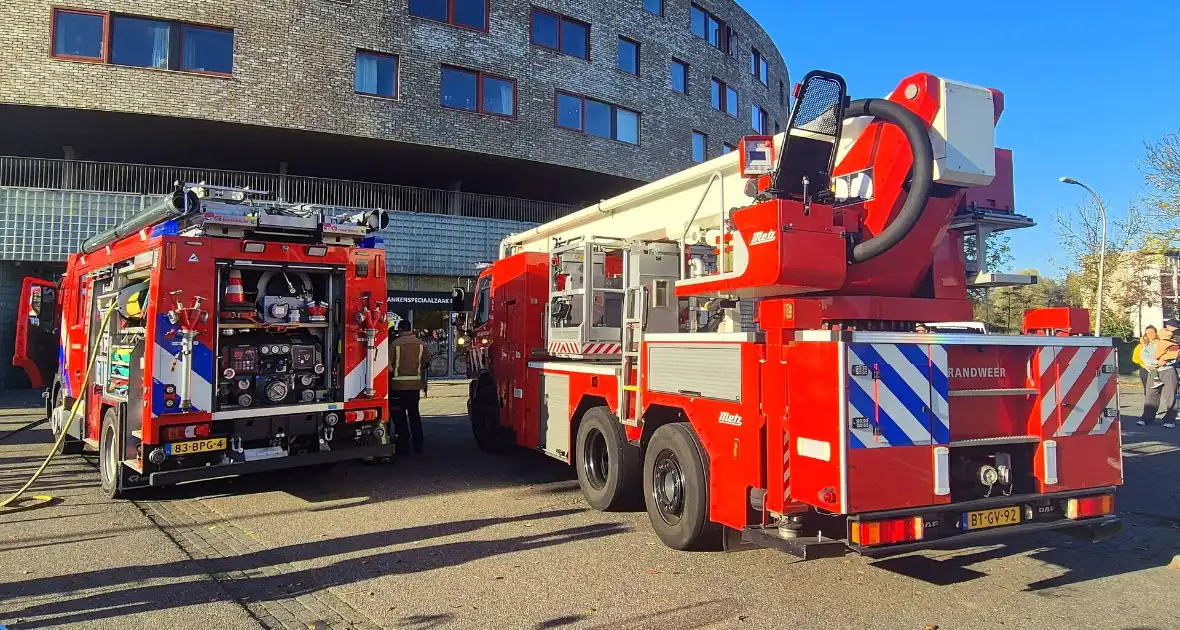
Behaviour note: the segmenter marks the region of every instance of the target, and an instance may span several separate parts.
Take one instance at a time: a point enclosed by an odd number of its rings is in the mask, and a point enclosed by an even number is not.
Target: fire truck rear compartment
[[[226,264],[219,267],[218,337],[215,412],[344,401],[340,380],[340,356],[335,350],[342,328],[340,304],[344,285],[344,271],[328,267],[316,268],[307,266],[258,268]],[[244,440],[253,427],[242,427]]]

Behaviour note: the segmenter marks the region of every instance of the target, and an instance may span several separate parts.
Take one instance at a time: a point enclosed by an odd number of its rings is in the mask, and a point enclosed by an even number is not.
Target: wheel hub
[[[662,519],[669,525],[674,525],[681,519],[684,509],[684,475],[677,458],[673,452],[666,450],[658,454],[653,469],[652,490],[654,503]]]

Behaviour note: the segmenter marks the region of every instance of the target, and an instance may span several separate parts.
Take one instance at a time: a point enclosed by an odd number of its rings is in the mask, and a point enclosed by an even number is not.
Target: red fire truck
[[[263,192],[187,183],[159,204],[90,239],[70,259],[59,283],[29,278],[24,284],[14,364],[24,367],[35,387],[46,387],[47,415],[64,452],[98,449],[102,489],[113,499],[131,489],[359,458],[386,458],[393,453],[387,410],[388,371],[385,255],[372,233],[388,224],[382,211],[335,215],[322,208],[262,201]],[[76,400],[80,411],[71,417]]]
[[[973,189],[986,191],[1011,153],[995,147],[994,130],[1004,106],[1002,93],[925,74],[911,75],[885,99],[848,100],[842,77],[814,71],[799,84],[788,130],[778,138],[750,137],[734,152],[503,241],[500,259],[479,275],[476,288],[469,413],[475,439],[485,451],[500,452],[519,444],[575,465],[582,491],[592,508],[614,510],[645,503],[653,529],[664,543],[679,550],[753,543],[811,558],[853,552],[875,556],[1050,530],[1098,539],[1118,531],[1112,496],[1123,480],[1114,350],[1111,339],[1085,336],[999,335],[928,330],[923,323],[972,321],[968,287],[1028,284],[1035,278],[991,272],[983,250],[989,232],[1033,225],[1027,217],[965,201]],[[967,236],[978,238],[976,259],[966,259]],[[1071,329],[1068,323],[1039,323],[1038,329]]]

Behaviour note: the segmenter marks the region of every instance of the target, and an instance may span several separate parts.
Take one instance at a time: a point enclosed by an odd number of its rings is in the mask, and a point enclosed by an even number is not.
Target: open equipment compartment
[[[336,266],[262,264],[245,261],[218,262],[217,361],[215,411],[230,411],[272,407],[280,414],[283,406],[343,402],[341,354],[336,350],[342,334],[342,308],[345,268]]]

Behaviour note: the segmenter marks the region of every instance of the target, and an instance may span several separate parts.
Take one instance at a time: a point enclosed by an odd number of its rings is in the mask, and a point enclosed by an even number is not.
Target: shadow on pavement
[[[87,622],[138,613],[207,603],[206,599],[197,597],[190,583],[178,582],[174,578],[233,572],[246,576],[233,579],[234,597],[256,601],[287,599],[388,575],[405,575],[457,566],[492,556],[611,536],[628,531],[624,525],[616,523],[582,526],[550,532],[492,540],[480,540],[438,544],[372,554],[361,559],[342,559],[320,568],[285,571],[278,575],[249,576],[250,570],[282,562],[313,559],[347,552],[446,536],[496,524],[562,516],[575,511],[564,510],[506,519],[482,519],[354,536],[336,540],[295,545],[286,549],[250,553],[229,558],[204,560],[197,563],[185,561],[163,565],[84,572],[63,578],[31,580],[6,585],[7,598],[55,595],[54,600],[11,611],[11,618],[47,617],[44,621],[24,622],[11,628],[53,627],[58,624]],[[442,622],[438,615],[407,619],[415,629]],[[100,584],[106,592],[82,596],[70,596],[73,591],[92,588]],[[151,586],[133,586],[146,580],[172,578],[170,583]],[[115,591],[109,589],[121,586],[131,587]]]

